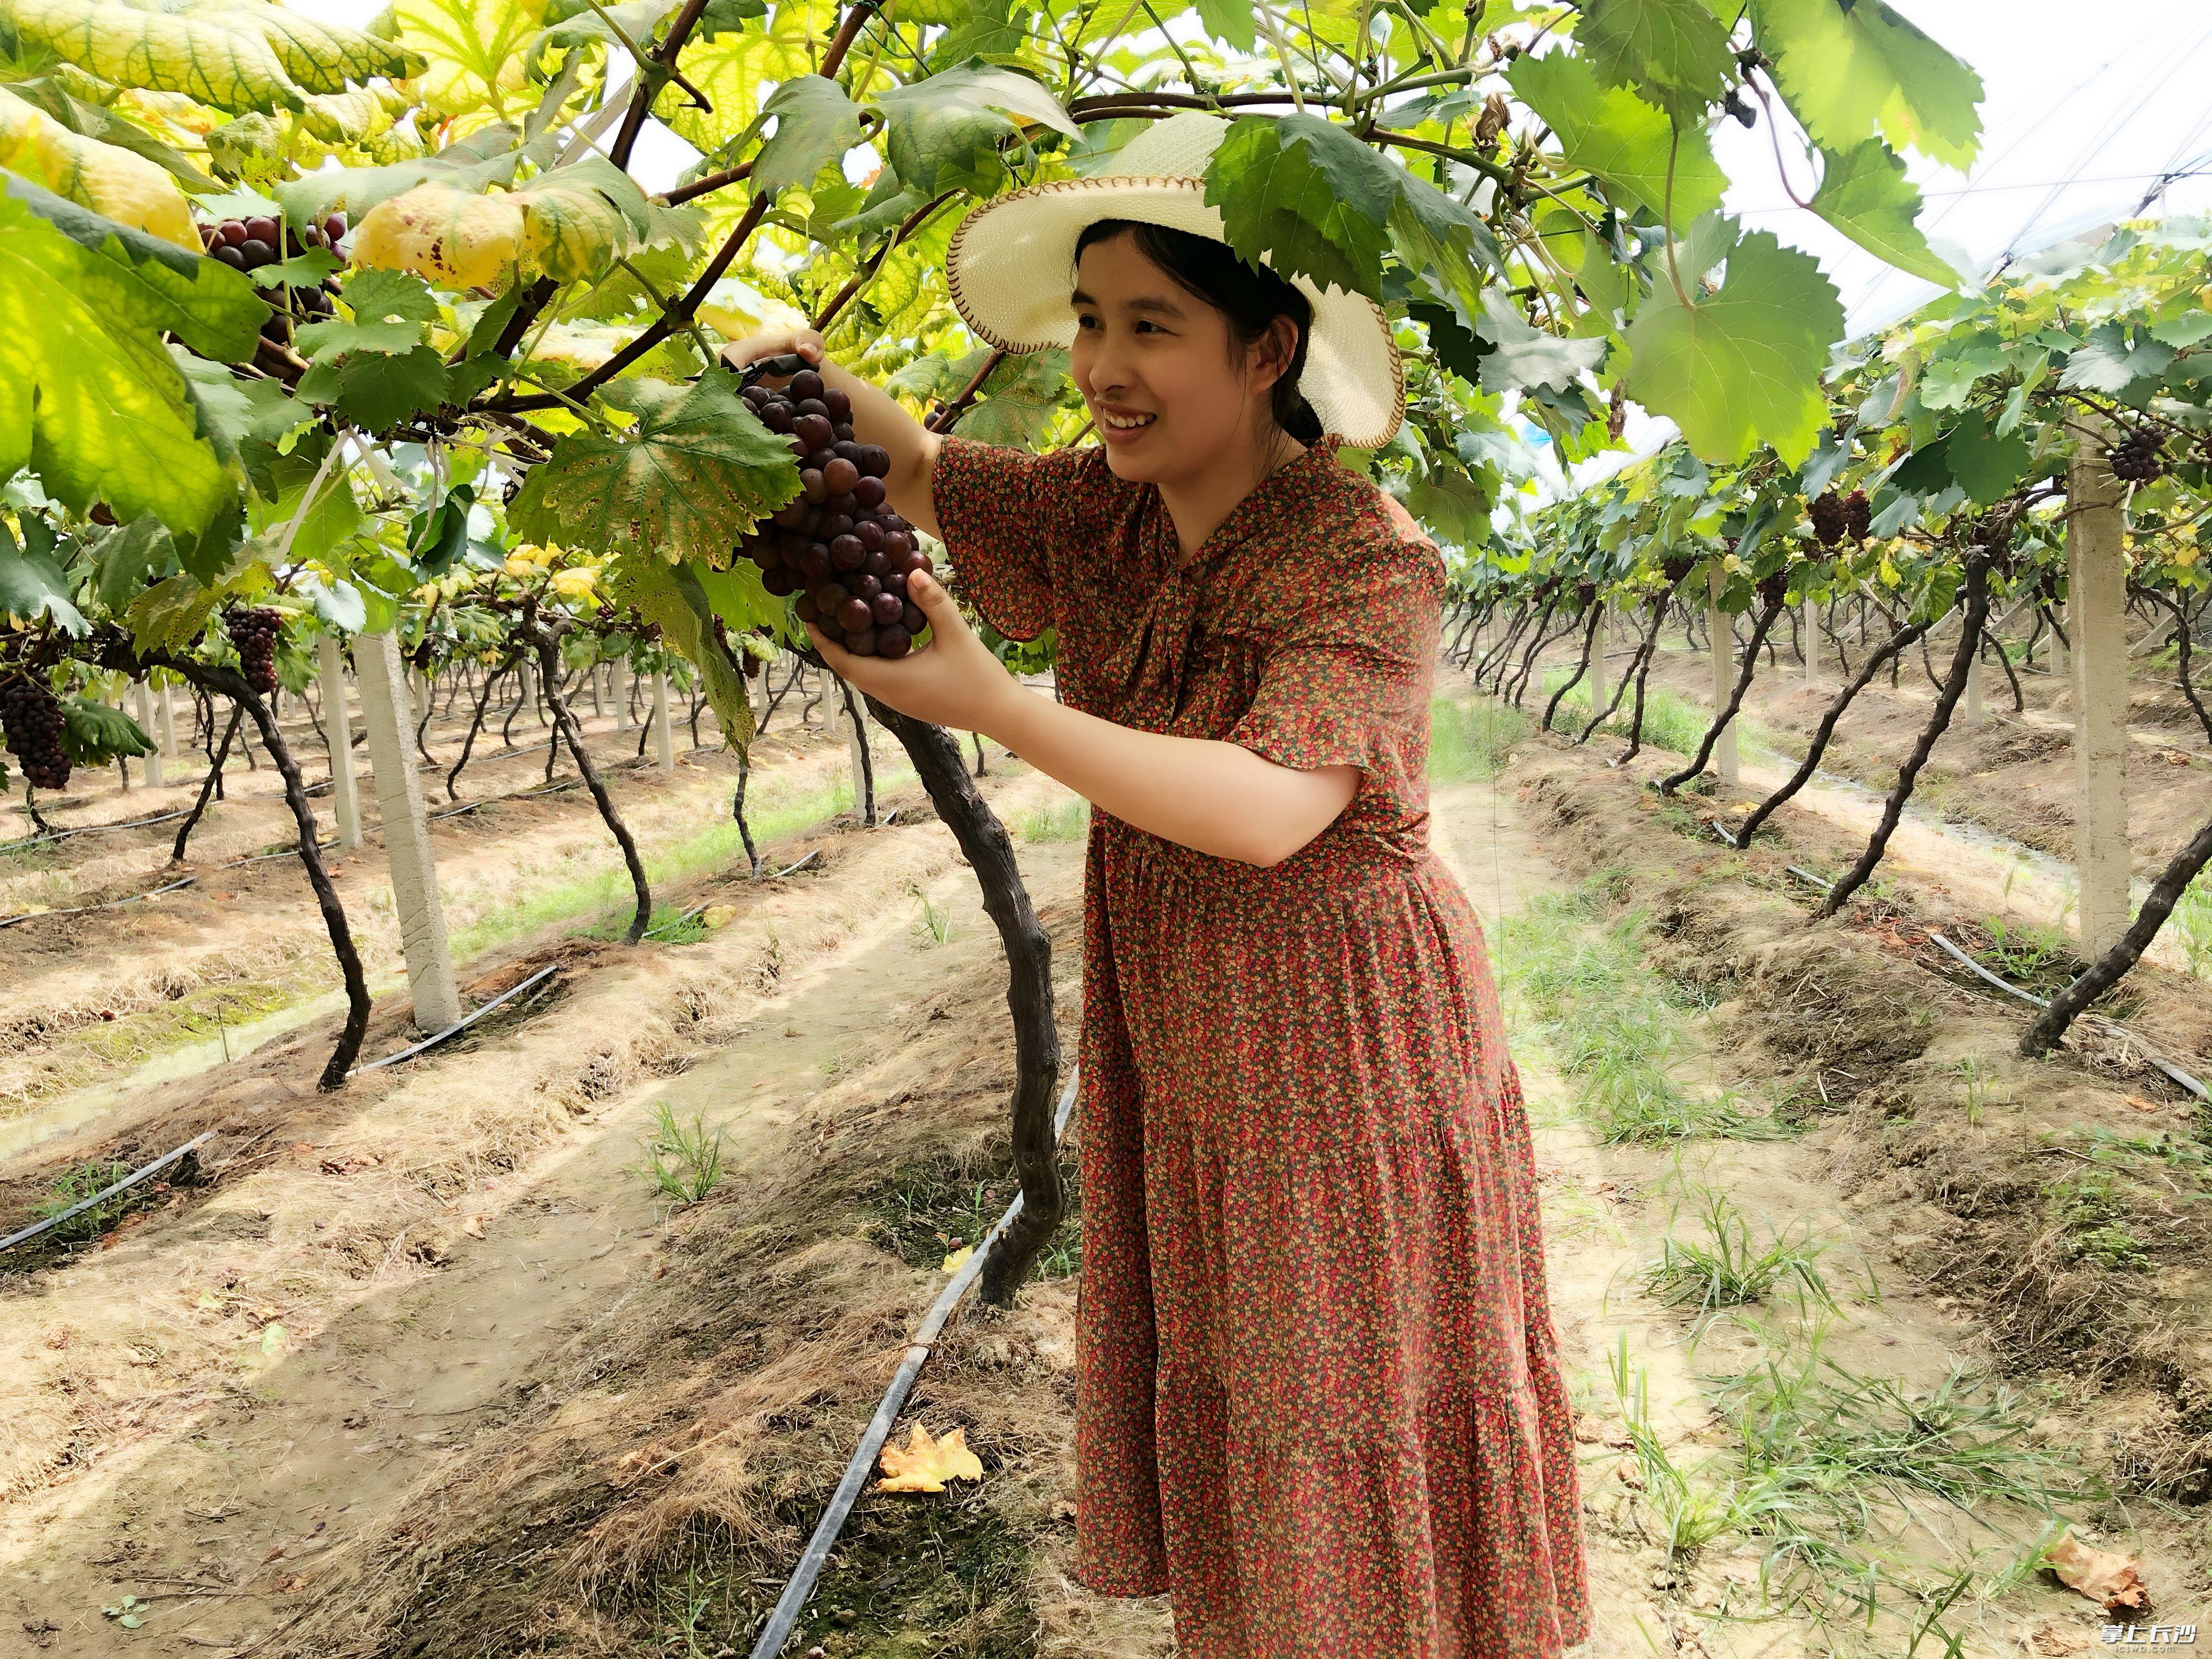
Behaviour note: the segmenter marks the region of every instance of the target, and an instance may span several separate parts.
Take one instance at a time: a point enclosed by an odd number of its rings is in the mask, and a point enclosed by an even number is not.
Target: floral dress
[[[1476,915],[1429,846],[1425,756],[1444,574],[1438,554],[1401,507],[1320,443],[1266,479],[1193,555],[1184,555],[1156,489],[1116,479],[1097,447],[1038,456],[954,438],[937,459],[933,492],[957,591],[1010,639],[1056,629],[1060,695],[1068,705],[1139,730],[1228,742],[1295,769],[1349,763],[1362,773],[1352,805],[1305,848],[1269,869],[1201,853],[1094,812],[1087,849],[1079,1109],[1085,1266],[1079,1293],[1077,1574],[1102,1594],[1170,1594],[1184,1659],[1550,1659],[1589,1632],[1576,1457],[1547,1297],[1531,1139]]]

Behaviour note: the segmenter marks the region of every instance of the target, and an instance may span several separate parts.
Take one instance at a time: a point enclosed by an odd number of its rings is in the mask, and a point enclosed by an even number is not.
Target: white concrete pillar
[[[865,812],[867,804],[864,787],[863,755],[869,720],[864,697],[856,690],[852,692],[853,708],[844,722],[848,732],[849,760],[852,770],[853,797],[856,811]],[[846,688],[841,684],[837,695],[841,704],[846,693]]]
[[[1604,708],[1608,693],[1606,658],[1611,629],[1611,604],[1601,599],[1599,617],[1592,642],[1589,667],[1587,679],[1590,697],[1590,711],[1594,716]]]
[[[428,1033],[441,1030],[459,1022],[461,1012],[443,916],[419,775],[412,761],[411,733],[404,725],[408,674],[395,637],[389,634],[357,635],[352,650],[381,816],[383,834],[417,1028]]]
[[[164,757],[156,728],[150,688],[143,679],[133,686],[134,713],[137,723],[155,744],[154,751],[143,757],[144,781],[149,787],[161,787],[164,784]]]
[[[343,653],[336,637],[325,635],[319,643],[324,722],[331,747],[331,795],[341,847],[349,851],[362,846],[362,835]]]
[[[2079,888],[2077,935],[2084,955],[2098,957],[2124,933],[2130,920],[2130,857],[2124,781],[2128,707],[2125,556],[2123,548],[2123,490],[2103,457],[2103,434],[2082,435],[2069,468],[2068,543],[2075,770],[2075,855]]]
[[[666,670],[663,667],[653,675],[652,716],[653,738],[659,765],[665,769],[672,769],[675,762]]]
[[[1963,724],[1970,729],[1983,726],[1984,717],[1983,689],[1984,670],[1981,648],[1978,648],[1969,663],[1962,714]]]
[[[166,681],[159,687],[156,696],[157,713],[160,730],[157,740],[167,760],[174,763],[179,755],[174,718],[173,689]]]
[[[1726,707],[1734,688],[1737,668],[1734,659],[1731,620],[1718,604],[1724,584],[1717,562],[1709,568],[1709,629],[1715,716]],[[1735,725],[1732,721],[1716,743],[1712,763],[1720,782],[1724,789],[1733,789],[1738,782],[1738,750]]]
[[[629,713],[630,694],[629,674],[627,660],[619,659],[610,665],[612,698],[614,706],[615,729],[619,732],[630,731],[632,725]]]
[[[1801,606],[1801,623],[1804,642],[1804,667],[1806,681],[1808,686],[1817,684],[1819,679],[1819,628],[1818,608],[1814,602],[1808,599]]]

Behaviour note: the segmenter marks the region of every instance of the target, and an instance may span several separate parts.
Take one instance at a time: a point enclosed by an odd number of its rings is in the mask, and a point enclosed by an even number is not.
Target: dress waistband
[[[1140,866],[1147,872],[1216,893],[1248,894],[1256,900],[1279,900],[1285,896],[1342,892],[1370,883],[1401,881],[1443,868],[1426,843],[1409,848],[1366,831],[1330,826],[1297,853],[1277,865],[1263,867],[1203,852],[1139,830],[1107,813],[1094,811],[1094,823],[1102,827],[1108,861]]]

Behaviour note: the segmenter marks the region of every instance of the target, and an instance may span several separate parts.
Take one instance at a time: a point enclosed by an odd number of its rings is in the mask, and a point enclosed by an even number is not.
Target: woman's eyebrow
[[[1141,295],[1122,302],[1121,307],[1124,312],[1155,313],[1178,319],[1185,318],[1186,313],[1169,297],[1159,295]],[[1105,309],[1095,298],[1080,289],[1075,289],[1071,295],[1071,307],[1089,306],[1097,309]]]

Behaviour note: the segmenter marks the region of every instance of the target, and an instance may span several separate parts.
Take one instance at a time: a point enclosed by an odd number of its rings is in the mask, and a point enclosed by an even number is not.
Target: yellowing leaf
[[[737,916],[738,907],[730,902],[708,906],[702,914],[701,919],[704,926],[710,930],[717,930],[726,926]]]
[[[941,1270],[949,1274],[957,1273],[973,1256],[975,1247],[969,1244],[948,1254],[944,1258]]]
[[[2089,1599],[2099,1602],[2107,1613],[2145,1609],[2150,1605],[2149,1593],[2135,1560],[2116,1553],[2099,1551],[2080,1542],[2069,1533],[2047,1551],[2043,1563],[2067,1585]]]
[[[74,133],[40,109],[0,87],[0,167],[40,182],[55,193],[109,218],[198,253],[202,246],[187,202],[171,174],[155,163],[130,151]]]
[[[494,284],[520,258],[524,214],[512,195],[483,197],[434,183],[419,185],[374,207],[355,232],[350,255],[356,265],[413,271],[428,282],[447,287],[471,288]]]
[[[885,1478],[878,1482],[873,1489],[881,1492],[933,1492],[944,1491],[945,1480],[956,1479],[980,1480],[984,1474],[979,1459],[966,1447],[963,1427],[955,1427],[940,1439],[933,1439],[919,1422],[913,1425],[907,1447],[902,1449],[887,1443],[879,1456]]]
[[[544,0],[396,0],[391,14],[400,42],[428,60],[417,86],[423,100],[440,114],[456,116],[485,112],[503,114],[538,101],[527,82],[529,64],[520,49],[526,38],[544,27],[548,9]]]
[[[597,584],[596,573],[585,569],[570,569],[555,573],[551,581],[552,590],[561,598],[573,601],[586,600],[596,597]]]
[[[527,580],[536,574],[537,567],[528,559],[519,555],[509,556],[504,562],[503,568],[506,574],[517,580]]]

